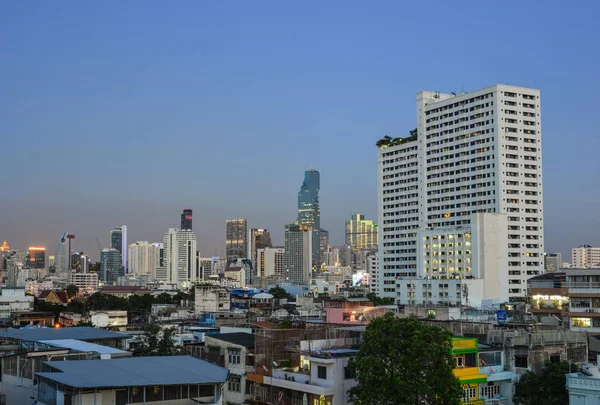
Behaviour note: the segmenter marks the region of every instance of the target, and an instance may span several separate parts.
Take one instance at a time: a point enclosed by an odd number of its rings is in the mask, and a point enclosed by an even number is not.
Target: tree
[[[374,319],[367,327],[364,336],[364,341],[358,353],[350,363],[357,375],[357,386],[350,389],[351,400],[358,405],[434,404],[439,405],[459,405],[463,392],[459,381],[453,374],[453,360],[451,354],[451,333],[438,327],[426,324],[414,318],[398,318],[388,312],[385,316]]]
[[[145,328],[144,333],[139,339],[131,354],[135,357],[142,356],[167,356],[180,354],[180,349],[176,347],[173,338],[175,332],[174,328],[161,329],[161,327],[153,324]]]
[[[275,287],[268,290],[269,294],[273,295],[274,299],[285,299],[283,298],[291,299],[292,297],[285,289],[278,286]]]
[[[376,294],[371,292],[366,295],[367,298],[376,306],[393,305],[395,300],[391,297],[377,297]]]
[[[69,298],[71,298],[77,295],[79,288],[76,286],[72,284],[69,284],[66,289],[68,299]]]
[[[525,405],[569,405],[569,396],[566,387],[566,379],[565,374],[577,371],[577,366],[574,366],[567,362],[558,362],[556,363],[546,362],[545,367],[538,372],[529,372],[523,375],[515,386],[515,390],[514,403]]]

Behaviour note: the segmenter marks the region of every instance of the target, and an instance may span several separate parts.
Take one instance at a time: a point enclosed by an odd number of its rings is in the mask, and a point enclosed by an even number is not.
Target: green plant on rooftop
[[[376,296],[376,294],[371,292],[366,295],[366,297],[375,305],[373,306],[378,306],[393,305],[395,300],[391,297],[380,297]]]
[[[364,340],[357,355],[351,359],[349,365],[356,373],[357,385],[349,390],[351,401],[358,405],[373,405],[377,404],[394,405],[417,404],[458,405],[462,398],[463,391],[459,381],[453,374],[453,360],[451,354],[451,333],[438,327],[426,324],[415,318],[397,318],[391,312],[370,322],[365,331]]]
[[[405,138],[399,137],[393,138],[387,135],[380,139],[376,143],[377,148],[385,148],[398,145],[409,142],[416,141],[418,137],[418,133],[416,128],[409,131],[409,136]]]

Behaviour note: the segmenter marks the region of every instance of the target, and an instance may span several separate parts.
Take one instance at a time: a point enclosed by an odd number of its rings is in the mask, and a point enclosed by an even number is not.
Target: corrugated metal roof
[[[54,340],[72,339],[81,340],[120,339],[129,337],[129,335],[97,329],[92,327],[71,327],[67,328],[34,328],[8,329],[1,334],[4,337],[29,341]]]
[[[138,357],[104,360],[50,361],[44,363],[60,371],[58,372],[44,372],[36,373],[37,376],[75,388],[125,387],[136,386],[204,384],[224,383],[228,377],[228,370],[213,364],[188,356],[156,356],[154,357]]]
[[[82,352],[93,352],[97,353],[101,355],[105,354],[112,355],[126,355],[131,353],[126,351],[110,347],[96,344],[74,339],[60,339],[56,340],[43,340],[38,342],[56,347],[62,348],[66,348]]]

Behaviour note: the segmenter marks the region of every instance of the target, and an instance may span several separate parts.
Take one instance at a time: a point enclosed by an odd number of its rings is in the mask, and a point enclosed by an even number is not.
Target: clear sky
[[[111,226],[129,224],[130,240],[160,241],[168,227],[177,227],[182,208],[194,208],[194,226],[203,255],[222,254],[226,218],[245,217],[251,226],[271,228],[276,243],[283,244],[283,225],[296,219],[296,197],[306,168],[314,167],[321,171],[322,228],[329,229],[333,245],[343,243],[343,220],[355,211],[376,219],[376,140],[383,135],[403,136],[416,126],[415,95],[419,90],[468,91],[500,82],[542,89],[545,237],[547,251],[561,251],[570,261],[570,248],[580,244],[600,245],[598,154],[600,31],[597,21],[600,1],[491,2],[309,1],[129,1],[3,2],[0,6],[0,139],[2,183],[0,194],[0,236],[16,248],[26,249],[29,244],[44,244],[52,254],[63,231],[76,234],[75,247],[97,258],[96,235],[106,247]]]

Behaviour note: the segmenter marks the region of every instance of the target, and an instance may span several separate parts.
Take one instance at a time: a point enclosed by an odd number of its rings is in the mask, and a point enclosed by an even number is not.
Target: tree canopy
[[[569,405],[569,396],[566,387],[566,379],[565,374],[577,371],[577,366],[571,364],[567,362],[557,362],[555,363],[547,362],[544,368],[538,372],[529,372],[523,375],[515,386],[514,404],[527,405]]]
[[[271,288],[268,292],[276,299],[283,299],[285,298],[290,299],[293,297],[289,294],[288,294],[284,288],[277,286],[273,288]]]
[[[380,297],[376,296],[376,294],[371,292],[366,295],[367,298],[376,306],[393,305],[395,300],[391,297]]]
[[[453,374],[453,363],[451,353],[451,333],[438,327],[426,324],[414,318],[397,318],[391,312],[384,316],[375,319],[367,326],[359,353],[351,361],[350,366],[355,369],[358,384],[350,390],[350,399],[358,405],[420,405],[425,404],[448,405],[459,405],[463,392],[458,379]]]
[[[79,288],[75,285],[71,284],[69,285],[68,285],[66,289],[68,299],[69,298],[71,298],[77,295]]]
[[[144,333],[139,339],[132,352],[133,357],[142,356],[169,356],[181,354],[181,350],[175,344],[173,338],[175,332],[175,328],[170,328],[162,329],[157,325],[150,325],[145,328]]]

